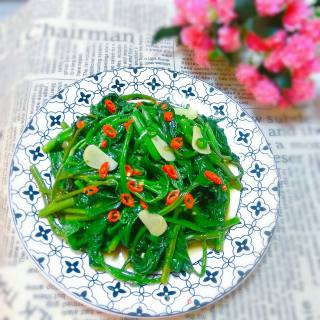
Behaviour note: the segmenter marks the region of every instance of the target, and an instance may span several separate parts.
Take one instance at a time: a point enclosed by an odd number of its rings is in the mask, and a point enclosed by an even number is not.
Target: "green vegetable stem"
[[[223,251],[225,235],[240,222],[240,217],[229,218],[228,211],[232,189],[240,190],[243,171],[238,157],[231,151],[223,130],[215,119],[177,111],[169,101],[158,101],[154,98],[140,93],[134,93],[123,96],[111,93],[104,97],[97,104],[90,106],[90,112],[71,124],[61,123],[61,132],[42,147],[51,164],[51,185],[47,184],[35,165],[31,166],[30,171],[44,200],[44,206],[38,213],[39,218],[47,219],[53,233],[64,239],[71,249],[86,253],[91,267],[102,272],[107,272],[117,279],[139,285],[160,283],[165,284],[169,281],[171,273],[186,272],[204,276],[207,262],[207,250]],[[195,270],[190,259],[188,246],[195,241],[202,245],[201,270]],[[121,269],[107,264],[109,254],[118,254],[122,249],[128,257]],[[194,131],[201,132],[200,136],[193,137]],[[232,166],[236,167],[239,173],[234,175]]]

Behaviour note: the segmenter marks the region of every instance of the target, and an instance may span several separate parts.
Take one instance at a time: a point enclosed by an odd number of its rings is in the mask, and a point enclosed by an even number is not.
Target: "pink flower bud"
[[[195,49],[194,52],[194,56],[195,62],[199,65],[203,67],[208,67],[210,65],[209,56],[209,50],[203,49]]]
[[[293,70],[300,68],[308,62],[314,59],[316,55],[316,43],[310,38],[306,36],[298,34],[294,34],[294,35],[288,38],[287,43],[283,49],[281,53],[281,58],[284,65]]]
[[[284,67],[284,65],[281,58],[282,58],[282,51],[281,49],[277,49],[277,50],[272,51],[269,56],[265,58],[264,64],[265,68],[272,72],[276,73],[281,71]]]
[[[292,87],[288,89],[283,90],[283,93],[285,97],[292,105],[302,103],[312,99],[315,97],[315,86],[314,82],[309,79],[299,78],[295,78],[294,76],[293,80]]]
[[[264,16],[272,16],[277,14],[281,12],[284,8],[285,0],[255,0],[257,10],[259,15]]]
[[[283,23],[286,29],[290,31],[294,31],[300,29],[304,21],[310,16],[311,12],[311,11],[306,2],[307,1],[301,0],[297,0],[292,2],[288,5],[287,9],[283,18]]]
[[[202,30],[204,29],[199,26],[189,26],[183,28],[181,34],[181,39],[182,43],[191,49],[204,49],[209,50],[213,48],[213,40]]]
[[[271,36],[265,39],[264,40],[265,45],[268,47],[268,50],[274,50],[283,47],[283,46],[285,43],[287,35],[286,31],[282,30],[279,30],[276,32]]]
[[[246,43],[248,47],[252,50],[256,52],[263,52],[268,50],[268,47],[265,42],[264,39],[260,38],[259,36],[252,32],[249,32],[246,38]]]
[[[238,81],[248,89],[253,87],[255,83],[259,80],[261,76],[255,67],[251,65],[247,64],[239,64],[236,70],[236,77]]]
[[[300,31],[301,33],[302,34],[307,36],[313,40],[318,43],[320,42],[320,19],[310,19],[312,20],[307,20],[302,22],[302,26]]]
[[[262,77],[256,84],[252,89],[252,93],[258,103],[265,105],[275,106],[279,103],[280,99],[280,91],[276,84],[268,78],[266,77]]]
[[[212,0],[211,2],[213,6],[216,10],[217,11],[218,19],[221,23],[225,24],[229,24],[230,22],[236,18],[236,14],[234,9],[235,3],[234,5],[234,0]]]
[[[183,25],[178,22],[187,22],[191,24],[209,26],[211,22],[210,20],[209,13],[210,0],[175,0],[175,4],[178,10],[178,15],[174,21],[181,25]]]
[[[237,28],[228,26],[223,26],[225,27],[221,27],[218,31],[218,43],[222,50],[226,52],[232,52],[236,51],[240,48],[241,44],[240,39],[240,33],[238,29]]]

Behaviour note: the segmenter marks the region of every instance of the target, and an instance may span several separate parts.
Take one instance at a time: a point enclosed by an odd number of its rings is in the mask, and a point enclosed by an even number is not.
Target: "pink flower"
[[[312,20],[307,20],[302,22],[302,26],[300,31],[302,34],[307,36],[314,40],[316,43],[320,42],[320,19],[310,19]]]
[[[209,50],[203,49],[195,49],[194,52],[194,56],[195,62],[199,65],[203,67],[208,67],[210,66],[209,55]]]
[[[295,78],[294,76],[293,80],[292,87],[288,89],[283,90],[283,93],[286,99],[292,104],[297,104],[305,102],[314,98],[315,96],[315,86],[313,82],[309,79],[299,78]]]
[[[246,87],[247,91],[248,90],[254,86],[256,82],[260,79],[261,76],[255,67],[251,65],[247,64],[239,64],[236,70],[236,77],[239,82]]]
[[[284,65],[293,70],[300,68],[308,62],[314,59],[316,55],[316,44],[313,40],[306,36],[298,34],[294,34],[294,35],[288,38],[287,43],[283,49],[281,54],[283,63]]]
[[[218,30],[218,43],[222,50],[226,52],[232,52],[236,51],[240,48],[241,44],[240,39],[240,33],[238,29],[234,27],[226,26],[222,27]]]
[[[255,0],[256,6],[257,12],[258,10],[259,15],[264,16],[270,16],[275,15],[279,13],[283,10],[285,2],[285,0]]]
[[[320,60],[319,58],[315,58],[315,59],[308,62],[304,65],[302,66],[298,69],[293,70],[293,77],[298,78],[307,78],[313,73],[320,72]]]
[[[224,24],[229,24],[232,20],[236,18],[236,14],[234,9],[235,3],[234,5],[234,0],[211,0],[211,2],[212,6],[216,9],[218,18],[219,21]]]
[[[175,16],[173,19],[173,25],[181,26],[189,24],[188,23],[187,17],[184,14],[183,12],[179,11]]]
[[[259,36],[252,32],[248,33],[246,40],[246,43],[248,47],[252,50],[256,52],[263,52],[280,48],[284,45],[286,40],[287,34],[284,30],[279,30],[271,36],[267,38],[260,38]]]
[[[213,41],[202,29],[197,26],[190,26],[183,28],[181,32],[181,39],[182,43],[191,49],[204,49],[208,50],[213,48]]]
[[[273,51],[272,51],[268,57],[264,60],[264,64],[265,68],[272,72],[276,73],[281,71],[283,69],[284,65],[282,61],[282,51],[281,49],[277,49]]]
[[[286,29],[290,31],[294,31],[301,28],[303,22],[310,16],[311,12],[311,11],[306,2],[307,1],[301,0],[295,0],[297,1],[292,1],[288,6],[284,16],[283,19],[283,23]]]
[[[279,102],[278,101],[278,106],[282,109],[290,107],[290,103],[285,97],[281,96]]]
[[[263,76],[255,85],[252,89],[252,93],[258,103],[265,105],[275,106],[279,103],[280,99],[280,92],[279,88],[275,85],[276,84],[266,77]]]
[[[265,45],[267,46],[269,50],[273,50],[277,49],[281,47],[285,44],[285,39],[286,41],[287,34],[285,30],[279,30],[276,32],[271,36],[265,39],[264,40]]]
[[[184,22],[182,23],[188,22],[191,24],[209,26],[211,22],[209,15],[209,10],[210,0],[175,0],[175,4],[178,10],[178,15],[175,20],[178,22]],[[181,23],[176,24],[182,25]]]
[[[259,52],[263,52],[268,50],[268,47],[265,42],[264,39],[261,38],[254,33],[253,32],[249,32],[246,38],[246,43],[249,48],[254,51]]]

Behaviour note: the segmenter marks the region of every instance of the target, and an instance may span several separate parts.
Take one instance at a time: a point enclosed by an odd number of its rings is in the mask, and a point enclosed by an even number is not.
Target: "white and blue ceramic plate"
[[[14,152],[10,171],[9,186],[9,201],[14,224],[23,245],[36,265],[46,278],[62,291],[80,302],[101,311],[127,316],[141,317],[166,316],[183,313],[200,308],[221,298],[239,285],[255,267],[265,253],[273,233],[278,213],[278,177],[275,162],[269,145],[258,126],[235,101],[217,89],[188,75],[173,71],[154,68],[125,68],[97,74],[76,82],[55,95],[31,119],[20,138]],[[61,121],[72,123],[78,116],[89,112],[89,106],[96,103],[109,92],[124,94],[138,92],[153,96],[159,100],[168,99],[178,105],[190,104],[196,108],[199,113],[222,120],[219,124],[225,131],[231,150],[240,157],[245,173],[242,180],[243,188],[233,211],[241,218],[241,224],[233,227],[227,235],[223,253],[217,253],[209,249],[206,273],[204,277],[184,273],[171,275],[167,285],[134,286],[117,280],[108,274],[95,271],[89,266],[88,257],[83,253],[72,251],[64,241],[53,234],[46,220],[38,217],[37,213],[44,205],[38,189],[29,169],[31,164],[36,164],[48,186],[52,183],[49,160],[40,147],[59,133]],[[195,267],[199,267],[201,254],[196,252],[192,254]]]

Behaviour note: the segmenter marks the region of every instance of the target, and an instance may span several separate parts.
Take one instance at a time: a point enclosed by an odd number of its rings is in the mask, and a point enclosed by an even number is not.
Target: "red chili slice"
[[[113,223],[118,221],[121,217],[121,213],[117,210],[113,209],[115,210],[112,210],[108,212],[108,216],[107,217],[109,222]]]
[[[78,120],[80,121],[77,121],[76,126],[79,130],[80,129],[84,128],[85,124],[86,123],[82,120]]]
[[[139,170],[135,170],[128,164],[126,164],[125,167],[126,176],[141,175],[141,171]]]
[[[130,120],[124,123],[124,128],[125,126],[126,131],[128,131],[130,127],[133,122],[133,121],[132,117]]]
[[[194,205],[194,197],[189,193],[187,193],[184,197],[184,202],[185,206],[189,209],[192,209]]]
[[[132,167],[128,164],[126,164],[125,167],[126,176],[132,176],[134,171]]]
[[[141,175],[142,174],[140,170],[134,170],[133,173],[133,175]]]
[[[168,165],[164,165],[163,164],[162,169],[170,178],[175,180],[178,179],[178,175],[173,165],[169,164]]]
[[[89,196],[93,195],[99,191],[99,188],[96,186],[88,186],[84,188],[83,189],[83,193],[87,195],[88,196]]]
[[[215,184],[220,185],[223,183],[222,179],[216,174],[214,172],[207,170],[204,173],[205,177],[211,181]]]
[[[105,179],[106,178],[108,174],[109,166],[108,162],[104,162],[100,167],[99,172],[100,177],[103,179]]]
[[[111,100],[107,99],[104,102],[104,103],[106,107],[109,112],[109,113],[114,114],[116,111],[116,105]]]
[[[172,112],[168,111],[169,112],[165,112],[164,115],[164,120],[167,122],[171,122],[173,120],[173,116]]]
[[[134,199],[132,195],[127,193],[128,194],[121,194],[120,197],[121,202],[126,206],[131,207],[135,206],[134,205]]]
[[[180,191],[178,190],[173,190],[169,192],[166,199],[166,205],[170,205],[171,204],[177,200],[180,194]]]
[[[110,138],[115,138],[117,135],[117,133],[115,129],[110,125],[107,124],[103,126],[103,130],[107,137],[108,136]]]
[[[222,185],[222,189],[223,191],[227,191],[227,186],[226,185]]]
[[[131,192],[135,192],[139,193],[143,191],[143,185],[141,184],[137,184],[137,182],[133,180],[129,180],[127,184],[128,188]]]
[[[140,204],[142,208],[146,210],[148,207],[148,206],[144,201],[140,200]]]
[[[100,145],[101,148],[105,149],[107,146],[107,140],[103,140]]]
[[[172,139],[170,143],[170,146],[174,149],[178,149],[182,147],[183,145],[183,138],[179,137],[176,137]]]
[[[166,110],[168,107],[166,103],[163,103],[161,106],[162,111],[163,110]]]

